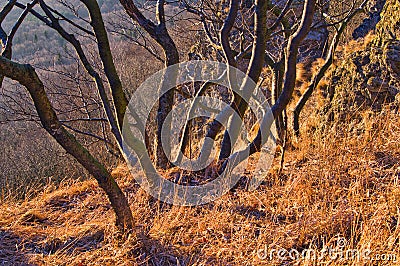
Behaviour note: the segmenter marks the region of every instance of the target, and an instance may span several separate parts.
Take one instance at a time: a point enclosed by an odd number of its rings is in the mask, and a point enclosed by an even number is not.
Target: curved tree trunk
[[[111,51],[108,36],[105,27],[102,15],[98,4],[96,0],[81,0],[86,6],[90,16],[91,20],[91,25],[93,28],[97,42],[99,54],[101,60],[103,65],[105,74],[110,85],[111,91],[112,96],[119,128],[122,129],[124,117],[128,101],[125,95],[122,87],[122,83],[116,70]]]
[[[96,179],[99,185],[106,193],[111,203],[111,205],[116,215],[116,226],[124,232],[132,230],[134,224],[132,214],[127,199],[114,179],[102,164],[98,161],[62,126],[47,96],[42,83],[32,66],[19,64],[0,56],[0,74],[17,81],[22,85],[26,87],[33,100],[34,104],[42,125],[47,132],[70,154]]]
[[[111,131],[115,137],[118,144],[121,148],[122,142],[122,138],[119,127],[118,123],[118,119],[115,118],[110,102],[108,98],[105,86],[100,74],[96,71],[89,61],[83,49],[81,44],[77,38],[73,34],[69,34],[61,25],[56,17],[52,13],[49,7],[42,1],[39,2],[43,10],[49,19],[48,25],[59,33],[59,35],[63,38],[73,46],[82,64],[86,71],[94,80],[100,97],[103,105],[104,110],[111,128]],[[93,24],[97,26],[97,23]],[[112,85],[112,82],[109,83]]]
[[[247,85],[249,79],[257,83],[261,74],[262,68],[264,64],[267,37],[267,13],[268,1],[264,0],[259,0],[255,2],[256,6],[255,14],[255,34],[252,55],[247,73],[247,77],[242,85],[243,88],[251,88],[252,86]],[[228,158],[231,153],[232,146],[231,144],[236,142],[240,130],[236,125],[240,125],[241,121],[236,121],[235,116],[229,121],[228,127],[233,130],[225,130],[224,137],[221,145],[221,149],[219,159],[223,159]],[[248,101],[255,88],[253,88],[253,91],[244,91],[244,99],[240,97],[235,97],[231,106],[239,115],[240,119],[243,119],[245,113],[248,107]],[[229,135],[228,131],[235,133],[232,137]]]
[[[281,92],[283,81],[283,77],[285,69],[284,68],[284,61],[283,57],[280,61],[274,64],[273,71],[272,100],[272,104],[276,103],[282,91]],[[279,140],[283,141],[284,129],[284,121],[283,116],[284,115],[280,114],[276,117],[275,122],[275,124],[278,135]]]
[[[168,32],[165,19],[164,8],[165,0],[158,0],[156,13],[158,25],[156,24],[143,15],[132,0],[120,0],[120,2],[129,16],[136,22],[160,45],[164,52],[165,58],[165,67],[167,67],[179,63],[179,54],[175,44]],[[158,167],[165,169],[169,167],[169,160],[167,154],[169,154],[169,147],[165,152],[162,146],[161,135],[162,127],[170,127],[170,125],[164,123],[168,114],[173,108],[175,91],[171,89],[159,98],[156,118],[157,122],[156,151],[156,163]],[[171,87],[170,84],[174,84],[178,73],[167,72],[168,76],[160,85],[160,89]],[[170,144],[169,136],[163,136],[166,144]]]
[[[168,115],[171,111],[174,103],[175,91],[172,88],[168,91],[159,98],[159,103],[157,113],[157,127],[156,158],[156,162],[157,166],[166,169],[171,165],[168,158],[170,154],[170,147],[168,147],[170,140],[169,136],[162,136],[162,130],[163,126],[167,127],[166,132],[170,132],[170,124],[165,122]],[[158,37],[158,41],[163,49],[166,58],[165,63],[165,68],[179,63],[179,56],[178,51],[174,42],[168,33],[166,28],[162,26],[159,32]],[[163,88],[171,88],[176,81],[178,72],[169,70],[165,73],[166,75],[163,80],[160,89],[163,90]],[[161,139],[164,139],[167,145],[163,148]]]
[[[300,98],[295,107],[293,114],[293,129],[296,136],[298,137],[300,134],[299,117],[302,110],[321,80],[326,72],[332,64],[334,60],[334,54],[340,40],[340,38],[346,27],[348,23],[356,14],[362,10],[364,6],[367,2],[367,0],[365,0],[360,7],[354,10],[340,25],[331,43],[327,57],[324,64],[320,69],[318,73],[314,76],[310,84],[307,89],[304,93]]]
[[[276,103],[271,107],[272,114],[274,118],[281,114],[290,101],[294,90],[296,78],[296,67],[298,55],[298,50],[299,46],[310,30],[315,10],[317,0],[306,0],[304,4],[301,23],[298,29],[290,38],[288,43],[287,56],[285,59],[285,68],[283,89]],[[269,117],[265,115],[265,119],[261,121],[261,125],[256,137],[246,148],[231,155],[226,159],[219,170],[219,172],[223,171],[227,166],[229,168],[234,167],[254,153],[259,151],[262,146],[267,139],[267,138],[262,139],[262,134],[265,129],[269,129],[272,125],[272,121],[269,121]]]

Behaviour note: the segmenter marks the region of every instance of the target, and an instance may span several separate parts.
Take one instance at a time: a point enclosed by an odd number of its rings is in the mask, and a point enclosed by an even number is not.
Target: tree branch
[[[100,75],[96,72],[90,63],[85,54],[79,41],[75,38],[73,34],[67,33],[61,26],[58,21],[47,7],[43,0],[38,0],[43,10],[51,22],[50,22],[49,26],[54,29],[67,41],[72,45],[77,53],[79,58],[88,74],[95,80],[96,84],[100,97],[102,101],[105,112],[110,124],[112,133],[114,134],[119,145],[122,145],[122,137],[116,120],[115,119],[103,82]]]
[[[230,3],[230,7],[228,15],[225,20],[220,32],[220,41],[226,58],[229,66],[237,67],[237,63],[234,56],[230,43],[229,39],[229,35],[234,25],[237,16],[240,3],[240,1],[238,0],[231,0]]]
[[[122,129],[124,117],[128,103],[128,101],[123,90],[121,81],[117,72],[115,66],[110,48],[107,32],[105,28],[102,16],[100,9],[96,0],[81,0],[85,5],[88,9],[91,20],[91,26],[93,27],[97,41],[98,49],[101,60],[103,64],[104,70],[105,73],[111,88],[111,90],[119,128]]]
[[[348,15],[346,17],[341,23],[338,29],[331,42],[328,54],[325,60],[325,62],[319,70],[317,74],[313,77],[311,83],[307,88],[303,95],[301,96],[296,105],[293,114],[293,129],[296,136],[299,136],[300,132],[299,124],[299,120],[300,114],[306,103],[309,99],[317,86],[324,76],[326,72],[332,64],[334,60],[334,56],[335,52],[340,40],[340,38],[349,22],[355,15],[363,10],[368,0],[364,0],[364,2],[359,7],[355,9]]]
[[[22,24],[28,14],[32,9],[38,2],[38,0],[31,1],[33,2],[27,4],[25,9],[20,16],[17,21],[12,28],[10,33],[7,38],[6,45],[1,55],[7,58],[10,59],[12,58],[12,47],[13,39],[19,28]]]
[[[133,217],[127,199],[114,179],[108,172],[105,167],[90,154],[88,150],[83,147],[61,124],[46,94],[43,84],[32,66],[20,64],[0,56],[0,73],[7,77],[17,81],[22,85],[26,87],[33,101],[42,125],[47,132],[70,154],[94,176],[100,186],[106,193],[116,214],[116,223],[119,228],[123,230],[133,230]]]
[[[304,4],[301,23],[299,28],[289,39],[285,68],[283,91],[278,100],[272,107],[271,114],[275,119],[286,107],[290,100],[294,89],[296,77],[296,67],[298,51],[299,46],[310,30],[314,15],[316,3],[316,0],[306,0]],[[265,115],[255,138],[246,148],[231,155],[225,160],[220,170],[231,169],[237,165],[249,156],[260,150],[260,149],[269,137],[273,137],[269,130],[271,128],[273,121],[268,115]],[[262,136],[269,132],[269,136]]]

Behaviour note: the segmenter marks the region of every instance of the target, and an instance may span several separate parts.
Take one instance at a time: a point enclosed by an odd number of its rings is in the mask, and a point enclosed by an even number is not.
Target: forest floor
[[[128,197],[139,234],[123,238],[119,237],[113,225],[115,217],[105,195],[94,181],[66,181],[57,188],[50,185],[35,198],[23,201],[4,201],[0,207],[0,265],[322,265],[395,265],[400,259],[400,140],[400,115],[388,109],[371,115],[356,125],[350,123],[334,124],[329,130],[307,129],[314,123],[311,118],[304,122],[302,138],[292,141],[287,151],[284,167],[279,175],[279,156],[275,161],[270,172],[263,183],[257,190],[250,192],[240,187],[212,203],[194,207],[184,207],[162,204],[146,194],[136,183],[126,166],[122,165],[113,170],[113,174]]]

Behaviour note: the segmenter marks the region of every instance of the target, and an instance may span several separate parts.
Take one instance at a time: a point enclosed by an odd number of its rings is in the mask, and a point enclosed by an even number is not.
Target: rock
[[[367,82],[367,88],[370,92],[374,92],[378,93],[387,92],[389,88],[389,83],[386,81],[385,81],[378,77],[370,77]]]
[[[352,36],[355,39],[361,38],[366,36],[371,30],[375,29],[376,25],[377,25],[381,18],[381,13],[383,10],[386,0],[376,0],[374,4],[370,9],[368,14],[369,16],[363,20],[363,21],[360,26],[359,26],[353,31]]]
[[[366,48],[355,51],[343,56],[343,62],[337,68],[333,76],[330,90],[334,92],[332,100],[325,108],[330,114],[335,116],[340,120],[345,121],[348,116],[357,117],[359,112],[363,110],[381,111],[383,106],[387,104],[397,105],[396,100],[399,96],[400,84],[400,41],[387,40],[384,48],[378,45],[372,44]]]
[[[384,50],[385,62],[387,66],[391,73],[392,77],[396,79],[400,79],[400,41],[396,40],[395,41],[391,41],[386,45]]]

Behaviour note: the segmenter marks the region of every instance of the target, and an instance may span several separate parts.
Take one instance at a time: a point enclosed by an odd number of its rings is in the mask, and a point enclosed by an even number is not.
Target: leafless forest
[[[400,0],[272,0],[175,0],[70,0],[0,0],[0,265],[397,265],[400,254]],[[222,173],[229,173],[244,162],[245,166],[236,183],[214,200],[190,204],[172,204],[151,193],[137,180],[142,174],[152,187],[155,174],[170,184],[188,188],[216,182]],[[179,84],[180,72],[173,67],[206,62],[216,62],[227,68],[212,79]],[[141,102],[138,93],[146,80],[165,68],[169,69],[154,89],[143,101],[152,101],[147,114],[144,108],[132,108],[132,102]],[[174,133],[170,113],[186,102],[190,103],[189,113],[179,118],[184,126]],[[208,163],[200,169],[179,167],[183,159]],[[197,99],[214,99],[222,104],[221,110],[202,106]],[[250,100],[260,94],[262,116],[259,120]],[[198,108],[207,110],[212,115],[189,118]],[[126,133],[132,128],[138,135]],[[215,192],[208,191],[204,198]]]

